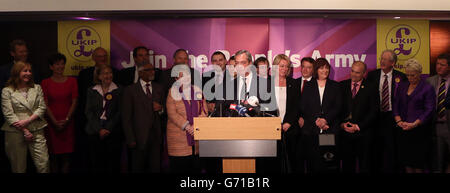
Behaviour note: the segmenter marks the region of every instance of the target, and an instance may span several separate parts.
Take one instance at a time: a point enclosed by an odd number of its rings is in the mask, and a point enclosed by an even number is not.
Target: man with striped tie
[[[441,173],[445,171],[450,174],[450,163],[448,158],[450,158],[450,135],[449,128],[448,119],[446,115],[449,110],[446,110],[446,106],[445,101],[448,89],[450,82],[450,69],[448,65],[448,62],[450,58],[450,54],[442,54],[438,56],[436,63],[436,72],[437,74],[431,77],[427,78],[427,82],[432,85],[435,89],[437,98],[436,111],[433,124],[434,128],[433,129],[433,155],[432,168],[433,172],[437,172]]]
[[[396,124],[392,112],[392,107],[398,84],[403,81],[407,80],[405,74],[393,68],[397,61],[397,55],[391,50],[384,50],[380,57],[380,69],[375,70],[368,73],[367,79],[379,88],[380,100],[379,123],[378,127],[375,131],[373,145],[374,149],[373,152],[374,152],[371,163],[371,172],[377,172],[394,173],[398,172],[398,164],[396,138],[397,133],[396,130]]]

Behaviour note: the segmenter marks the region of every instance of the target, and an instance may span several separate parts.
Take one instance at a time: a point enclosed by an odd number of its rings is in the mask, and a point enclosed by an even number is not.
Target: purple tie
[[[384,75],[384,81],[382,87],[382,102],[381,109],[383,112],[387,112],[389,109],[389,94],[388,79],[387,81],[388,77],[387,75]]]
[[[351,92],[352,92],[352,98],[354,98],[356,96],[357,92],[358,83],[355,82],[353,85],[353,88]]]

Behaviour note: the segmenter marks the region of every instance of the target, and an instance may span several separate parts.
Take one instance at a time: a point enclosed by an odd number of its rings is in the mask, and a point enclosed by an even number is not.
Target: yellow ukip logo
[[[421,45],[421,41],[419,33],[413,27],[404,24],[400,24],[393,27],[388,33],[386,37],[385,44],[386,42],[386,48],[393,50],[398,57],[398,60],[403,61],[415,57],[418,53],[420,49]]]
[[[80,62],[86,62],[91,60],[91,56],[94,49],[101,46],[101,39],[99,34],[96,30],[91,27],[85,26],[81,26],[72,30],[68,36],[66,41],[67,51],[71,57]]]

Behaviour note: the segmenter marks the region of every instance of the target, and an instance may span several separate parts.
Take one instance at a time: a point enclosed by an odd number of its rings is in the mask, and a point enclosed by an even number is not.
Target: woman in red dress
[[[47,139],[50,156],[50,168],[53,173],[68,173],[70,166],[70,156],[74,149],[74,137],[75,139],[73,116],[77,102],[78,92],[78,88],[76,79],[72,77],[63,76],[66,61],[66,57],[59,53],[57,53],[49,58],[49,63],[51,71],[53,72],[51,77],[43,80],[41,84],[44,94],[44,98],[47,105],[47,118],[48,124]]]

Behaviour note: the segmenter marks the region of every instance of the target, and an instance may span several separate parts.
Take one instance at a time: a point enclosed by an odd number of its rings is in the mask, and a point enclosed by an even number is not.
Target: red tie
[[[305,84],[307,81],[308,80],[304,79],[303,82],[301,90],[301,93],[303,93],[303,91]]]
[[[150,84],[148,83],[144,86],[146,86],[146,94],[148,98],[152,98],[150,90]]]

